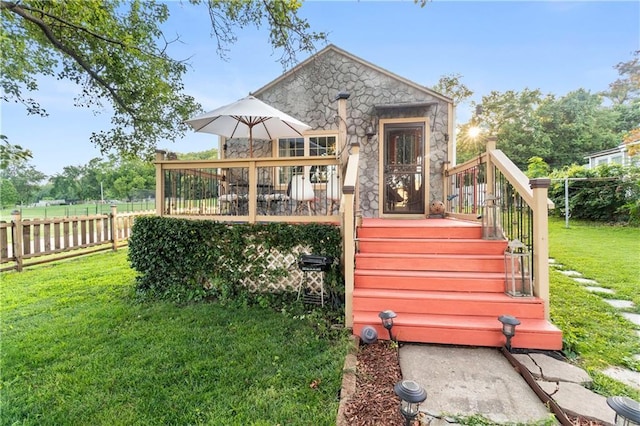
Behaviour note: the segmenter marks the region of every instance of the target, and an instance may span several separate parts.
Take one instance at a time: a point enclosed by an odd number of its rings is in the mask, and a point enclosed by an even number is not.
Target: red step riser
[[[485,259],[469,258],[462,259],[444,255],[440,256],[426,257],[403,257],[367,256],[367,257],[356,255],[356,269],[373,270],[424,271],[458,271],[481,272],[504,272],[504,258]]]
[[[416,314],[427,312],[434,315],[485,316],[496,317],[505,314],[513,315],[520,319],[527,318],[544,319],[544,307],[541,302],[535,303],[497,302],[468,300],[446,300],[434,298],[428,299],[382,298],[359,297],[354,293],[353,304],[354,312],[378,312],[389,309],[393,310],[399,315],[403,313]]]
[[[494,279],[444,278],[432,277],[428,278],[418,277],[401,277],[360,275],[356,273],[355,278],[355,288],[401,289],[408,290],[443,291],[475,292],[492,293],[502,293],[505,289],[505,284],[504,279]]]
[[[419,238],[464,239],[478,239],[482,237],[482,232],[481,228],[470,227],[458,228],[441,228],[419,227],[396,228],[384,227],[360,227],[357,234],[358,238],[405,238],[410,239]]]
[[[416,327],[394,326],[392,332],[395,339],[401,342],[409,342],[439,344],[446,344],[491,347],[503,347],[506,339],[500,331],[492,330],[475,330],[429,327]],[[523,332],[514,336],[511,343],[513,348],[549,350],[562,350],[562,334],[540,334]],[[378,337],[382,340],[388,340],[388,331],[381,326],[374,325],[378,333]],[[363,326],[372,324],[354,324],[354,334],[359,336]]]
[[[507,244],[499,240],[494,242],[478,240],[446,241],[441,241],[419,240],[413,241],[406,239],[394,240],[389,239],[385,240],[359,240],[358,245],[359,252],[364,253],[391,253],[436,254],[488,254],[503,255]]]

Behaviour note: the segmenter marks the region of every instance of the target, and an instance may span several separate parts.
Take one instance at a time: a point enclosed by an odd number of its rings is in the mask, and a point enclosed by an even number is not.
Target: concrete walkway
[[[427,400],[421,406],[421,424],[438,426],[455,424],[454,416],[467,417],[479,415],[499,424],[530,424],[541,423],[554,416],[498,349],[485,348],[406,344],[400,348],[400,365],[403,378],[416,381],[427,390]],[[585,416],[607,423],[613,423],[615,414],[608,406],[605,398],[586,389],[583,385],[590,383],[591,379],[584,370],[542,354],[519,354],[515,358],[529,370],[543,389],[569,414]]]

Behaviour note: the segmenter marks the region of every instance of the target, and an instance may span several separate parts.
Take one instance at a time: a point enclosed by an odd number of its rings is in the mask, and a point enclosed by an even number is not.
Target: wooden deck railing
[[[22,219],[20,212],[15,211],[10,222],[0,221],[0,271],[16,270],[21,271],[25,267],[110,249],[114,251],[127,244],[135,217],[143,215],[155,214],[155,211],[140,212],[118,213],[116,206],[111,206],[111,214],[103,214],[73,217],[38,219]]]
[[[340,204],[342,181],[338,159],[334,157],[308,157],[266,158],[183,161],[166,159],[164,151],[158,151],[156,159],[156,207],[158,215],[178,217],[207,219],[230,222],[320,222],[337,223],[339,219],[338,208]]]
[[[353,297],[355,272],[356,235],[360,220],[359,202],[358,197],[359,173],[359,144],[353,144],[348,158],[344,181],[343,192],[343,196],[340,207],[341,223],[341,227],[343,239],[343,257],[345,288],[345,326],[351,328],[353,325]]]
[[[545,300],[545,313],[549,317],[548,229],[548,208],[553,208],[553,203],[547,199],[547,193],[550,183],[549,179],[528,179],[503,152],[495,148],[495,140],[489,140],[486,152],[473,159],[445,171],[445,210],[449,217],[480,221],[488,200],[493,198],[500,211],[500,226],[505,239],[510,240],[517,239],[526,244],[532,256],[532,268],[535,295]]]

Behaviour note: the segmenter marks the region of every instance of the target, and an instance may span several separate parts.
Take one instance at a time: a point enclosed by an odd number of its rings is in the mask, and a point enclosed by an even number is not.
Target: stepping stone
[[[610,367],[602,371],[602,373],[613,379],[623,383],[627,385],[636,389],[640,390],[640,372],[636,372],[625,368],[619,367]]]
[[[614,424],[615,412],[606,404],[606,398],[591,391],[575,383],[563,382],[554,382],[536,381],[544,391],[551,395],[562,409],[573,414],[594,418],[609,424]]]
[[[575,277],[579,277],[583,275],[580,272],[571,270],[567,270],[565,271],[560,271],[560,273],[566,276]]]
[[[640,314],[628,313],[622,313],[622,314],[626,319],[639,326],[640,326]]]
[[[586,286],[585,289],[591,292],[596,293],[615,294],[615,291],[606,288],[593,286]]]
[[[515,354],[514,357],[527,368],[536,379],[542,379],[546,381],[551,381],[570,382],[580,384],[587,384],[592,383],[592,379],[586,371],[570,363],[561,361],[544,354],[534,353],[529,354]]]
[[[598,282],[594,280],[585,278],[581,278],[578,277],[574,278],[573,279],[573,280],[581,284],[586,284],[584,285],[591,284],[598,284]]]
[[[555,264],[549,265],[557,269],[561,269],[565,266],[562,264],[557,263]]]
[[[555,264],[556,262],[557,261],[553,258],[549,258],[548,261],[549,264]]]
[[[631,301],[624,300],[608,299],[604,299],[605,303],[606,302],[615,308],[620,309],[630,309],[634,307],[635,306],[633,302]]]

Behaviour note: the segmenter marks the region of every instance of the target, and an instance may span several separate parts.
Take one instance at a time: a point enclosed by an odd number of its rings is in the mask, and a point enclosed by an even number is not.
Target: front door
[[[383,214],[425,214],[425,143],[425,122],[403,122],[401,123],[383,123],[383,177],[382,182],[384,186],[382,191],[383,207]]]

